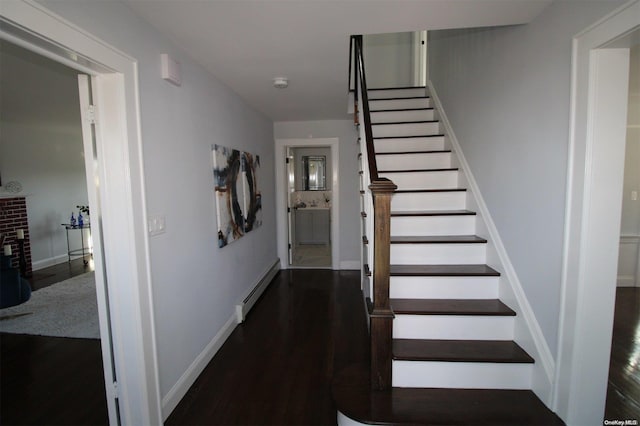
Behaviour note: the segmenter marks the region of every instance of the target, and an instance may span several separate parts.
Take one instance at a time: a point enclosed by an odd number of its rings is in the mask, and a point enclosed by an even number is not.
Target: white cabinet
[[[330,209],[322,209],[304,208],[295,210],[296,244],[329,244],[330,238]]]

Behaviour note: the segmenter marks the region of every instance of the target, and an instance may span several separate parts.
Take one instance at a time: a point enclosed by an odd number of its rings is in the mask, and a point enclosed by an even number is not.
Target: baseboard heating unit
[[[280,269],[280,260],[278,257],[270,268],[263,275],[261,279],[257,283],[243,300],[242,302],[236,305],[236,310],[237,322],[242,324],[247,314],[268,286]]]

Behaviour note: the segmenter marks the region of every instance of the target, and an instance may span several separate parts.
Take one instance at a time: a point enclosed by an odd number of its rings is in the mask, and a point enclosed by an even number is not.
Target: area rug
[[[0,310],[0,332],[19,334],[98,339],[100,337],[94,272],[89,272],[33,292],[30,300],[24,304]]]

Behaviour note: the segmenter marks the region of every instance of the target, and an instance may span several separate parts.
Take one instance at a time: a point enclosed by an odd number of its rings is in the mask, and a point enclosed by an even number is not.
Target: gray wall
[[[274,138],[279,139],[306,138],[332,138],[337,137],[339,141],[339,163],[340,195],[339,203],[340,213],[340,262],[360,262],[360,254],[361,234],[359,237],[359,198],[357,152],[357,133],[352,120],[328,120],[326,121],[307,121],[275,122],[274,127]]]
[[[555,1],[532,23],[521,26],[479,29],[431,31],[428,49],[430,77],[441,100],[489,209],[552,353],[556,353],[559,310],[567,168],[572,37],[624,2],[617,1],[568,1]]]
[[[36,269],[67,261],[67,242],[64,228],[59,224],[68,223],[71,212],[78,213],[76,205],[88,205],[79,104],[77,76],[78,72],[2,40],[0,47],[0,164],[3,182],[16,181],[21,182],[23,189],[21,195],[26,195],[32,258],[33,265]],[[80,247],[80,233],[72,231],[70,245],[72,250]]]
[[[403,33],[375,34],[363,36],[363,46],[367,84],[369,88],[403,87],[414,85],[413,64],[413,33],[409,32]]]
[[[46,7],[136,59],[138,65],[142,140],[148,213],[166,216],[166,233],[150,238],[151,270],[161,393],[163,399],[234,313],[234,306],[276,259],[273,126],[271,121],[251,108],[231,90],[195,63],[152,27],[138,19],[124,3],[109,1],[42,0]],[[259,184],[263,197],[263,225],[239,240],[221,249],[217,247],[211,144],[218,144],[250,152],[261,156]],[[182,87],[174,86],[162,80],[160,74],[160,53],[168,53],[182,63]]]
[[[622,207],[621,230],[621,235],[633,235],[640,236],[640,200],[631,200],[631,190],[640,191],[640,79],[640,45],[636,45],[630,52],[630,75],[629,88],[627,130],[625,160],[623,202]]]

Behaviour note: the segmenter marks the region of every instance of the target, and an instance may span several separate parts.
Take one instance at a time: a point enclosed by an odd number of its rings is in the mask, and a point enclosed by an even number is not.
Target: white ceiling
[[[527,23],[537,16],[552,0],[123,0],[142,18],[150,23],[254,107],[275,121],[346,119],[349,35],[417,31],[417,30],[505,25]],[[272,86],[273,77],[288,76],[290,84],[286,90],[277,89]]]

